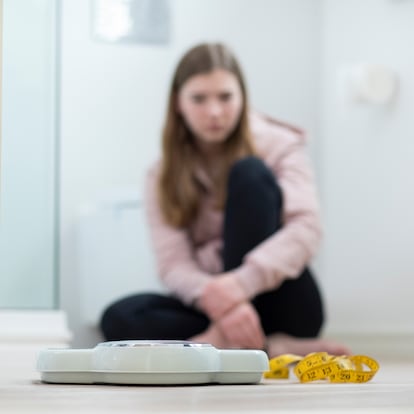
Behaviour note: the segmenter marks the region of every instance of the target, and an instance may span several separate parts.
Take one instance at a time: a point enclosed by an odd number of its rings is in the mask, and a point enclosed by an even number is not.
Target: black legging
[[[271,171],[257,157],[247,157],[235,163],[229,174],[228,190],[223,233],[224,244],[223,257],[224,270],[228,271],[238,267],[246,254],[265,239],[281,228],[282,194]],[[112,304],[105,310],[101,322],[101,328],[105,338],[109,340],[142,339],[166,339],[185,340],[205,330],[209,324],[207,316],[192,307],[185,305],[175,297],[151,293],[141,293],[124,298]],[[266,335],[271,333],[282,332],[298,337],[316,337],[323,323],[323,308],[319,291],[311,272],[306,267],[298,278],[284,281],[277,289],[263,293],[254,298],[252,302],[260,317],[262,327]]]

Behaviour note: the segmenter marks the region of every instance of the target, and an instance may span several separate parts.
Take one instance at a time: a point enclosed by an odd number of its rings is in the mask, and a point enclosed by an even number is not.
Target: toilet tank
[[[83,321],[87,324],[96,326],[105,307],[112,302],[124,296],[142,292],[159,292],[163,290],[156,273],[154,259],[145,216],[143,202],[138,193],[133,190],[123,190],[109,193],[99,200],[83,208],[79,216],[77,234],[78,239],[77,248],[80,299],[80,304]]]

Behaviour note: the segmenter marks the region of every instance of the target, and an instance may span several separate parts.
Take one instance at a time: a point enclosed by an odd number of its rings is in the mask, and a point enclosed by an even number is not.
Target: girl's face
[[[194,135],[201,147],[207,148],[215,144],[219,144],[225,141],[235,128],[239,120],[241,112],[243,108],[243,98],[241,88],[237,77],[232,73],[223,69],[216,69],[208,73],[195,75],[187,80],[180,89],[178,95],[178,110],[183,117],[187,125]]]

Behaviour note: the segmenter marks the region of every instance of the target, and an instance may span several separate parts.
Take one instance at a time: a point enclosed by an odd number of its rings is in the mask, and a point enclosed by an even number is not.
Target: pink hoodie
[[[243,286],[251,298],[262,292],[276,288],[286,279],[293,279],[299,275],[315,253],[321,237],[319,210],[313,175],[305,149],[305,137],[303,131],[257,114],[251,114],[250,123],[258,155],[275,174],[284,196],[283,227],[247,254],[241,266],[232,272]],[[221,256],[222,238],[223,212],[214,209],[212,191],[203,198],[200,212],[196,220],[186,229],[173,228],[165,222],[160,210],[157,195],[157,185],[160,165],[158,161],[148,172],[146,187],[146,209],[160,278],[170,292],[188,304],[192,303],[200,294],[205,284],[213,275],[223,272]],[[200,169],[198,178],[211,189],[211,183],[207,175]]]

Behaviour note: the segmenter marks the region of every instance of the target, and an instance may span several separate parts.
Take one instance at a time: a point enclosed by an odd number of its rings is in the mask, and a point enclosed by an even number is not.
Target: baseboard
[[[68,328],[66,315],[63,311],[57,310],[46,310],[20,311],[0,310],[0,363],[1,369],[0,376],[6,375],[10,378],[16,377],[38,379],[38,374],[36,371],[36,363],[39,352],[46,348],[62,348],[69,347],[72,336]]]
[[[68,328],[66,315],[62,310],[0,310],[0,344],[14,343],[32,345],[43,343],[48,343],[68,345],[72,337],[71,333]]]
[[[414,334],[412,333],[401,332],[385,333],[382,332],[378,333],[373,332],[369,333],[341,332],[327,332],[324,336],[345,344],[351,348],[353,354],[364,354],[379,358],[398,360],[400,359],[407,360],[414,360]]]

